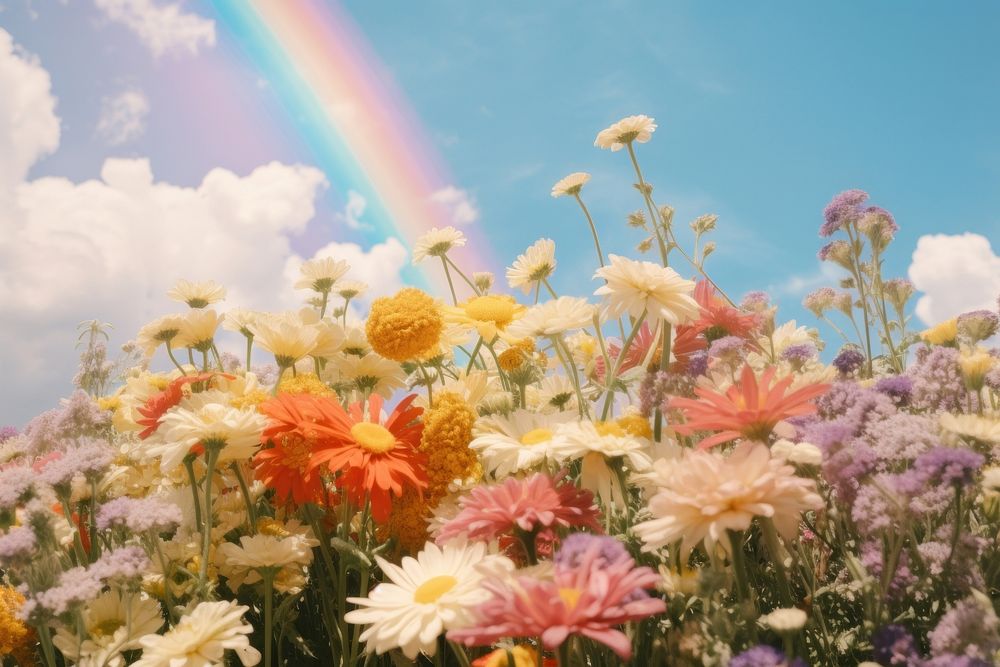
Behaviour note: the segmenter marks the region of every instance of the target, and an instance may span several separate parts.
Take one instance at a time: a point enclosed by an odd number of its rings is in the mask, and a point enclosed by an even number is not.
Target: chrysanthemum
[[[261,433],[267,424],[266,419],[255,411],[242,410],[218,403],[206,403],[193,411],[179,406],[166,413],[161,420],[161,427],[156,434],[156,441],[147,448],[147,456],[160,458],[161,471],[168,473],[183,462],[184,457],[188,455],[196,445],[221,447],[219,462],[246,459],[252,457],[260,442]]]
[[[443,308],[445,322],[476,330],[485,341],[490,342],[526,311],[526,307],[517,303],[510,295],[483,295],[472,297],[464,302],[452,307],[447,306]]]
[[[574,172],[561,179],[552,186],[551,193],[552,197],[570,196],[574,196],[578,194],[582,188],[591,178],[590,174],[585,172]]]
[[[242,615],[250,609],[246,606],[241,606],[232,601],[201,602],[162,635],[149,634],[138,640],[144,650],[142,656],[132,667],[209,667],[223,663],[226,650],[232,650],[245,667],[258,664],[261,654],[250,645],[248,636],[253,632],[253,626],[243,621]]]
[[[769,517],[781,535],[790,540],[796,535],[802,511],[823,507],[822,498],[817,494],[814,481],[796,476],[794,468],[781,459],[773,458],[766,445],[743,441],[728,457],[713,451],[685,450],[679,460],[658,462],[654,477],[659,490],[649,499],[648,508],[653,518],[635,525],[635,531],[651,551],[681,541],[681,552],[686,554],[704,539],[710,552],[716,543],[728,550],[730,546],[726,530],[746,530],[755,516]]]
[[[434,501],[446,494],[450,485],[457,480],[464,480],[470,477],[481,478],[482,470],[476,452],[469,447],[473,437],[473,427],[476,421],[477,414],[458,394],[446,391],[435,394],[434,405],[424,413],[424,425],[421,437],[420,450],[427,458],[426,469],[429,481],[428,494]]]
[[[360,637],[367,645],[367,649],[380,655],[398,646],[409,660],[416,660],[419,652],[431,656],[436,653],[439,636],[447,631],[465,627],[470,624],[474,611],[491,596],[482,586],[483,578],[512,570],[514,565],[505,557],[487,554],[486,544],[457,542],[440,547],[429,542],[415,558],[405,557],[399,567],[376,556],[380,567],[390,582],[377,585],[366,598],[349,598],[350,602],[360,607],[345,616],[349,623],[369,625]]]
[[[776,370],[772,367],[765,370],[759,381],[750,365],[744,365],[739,383],[731,386],[722,394],[700,387],[694,390],[699,399],[675,398],[668,403],[670,408],[682,410],[685,416],[685,423],[675,425],[674,430],[683,435],[689,435],[697,431],[720,431],[700,442],[699,446],[704,449],[741,437],[751,440],[766,441],[776,425],[789,417],[811,414],[816,410],[813,400],[824,394],[830,387],[826,384],[811,385],[785,394],[794,380],[794,376],[788,376],[772,384]]]
[[[305,570],[313,560],[313,548],[319,545],[318,539],[297,534],[283,536],[261,533],[252,536],[242,535],[239,545],[226,541],[218,547],[215,554],[220,574],[227,577],[230,589],[234,591],[244,585],[252,585],[262,580],[261,572],[266,570],[272,573],[275,591],[291,592],[302,587],[305,581]]]
[[[196,349],[206,353],[211,347],[217,329],[222,319],[214,309],[191,309],[182,318],[181,329],[179,334],[173,343],[180,347],[187,347]]]
[[[492,473],[496,478],[501,479],[515,472],[533,469],[547,463],[554,465],[563,459],[562,447],[565,443],[563,437],[557,435],[557,426],[575,418],[574,414],[566,412],[545,414],[519,409],[507,416],[496,416],[483,419],[477,424],[476,436],[468,446],[480,454],[485,470]]]
[[[544,473],[536,473],[524,479],[509,478],[498,484],[478,486],[459,499],[460,512],[442,527],[437,537],[437,543],[444,543],[451,539],[464,536],[474,540],[488,541],[513,534],[517,529],[529,533],[543,529],[566,528],[588,528],[600,533],[600,526],[597,520],[599,512],[589,491],[579,489],[561,476],[554,478]]]
[[[137,334],[136,343],[147,359],[153,356],[159,346],[168,343],[173,347],[177,346],[172,342],[179,334],[183,325],[183,315],[167,315],[156,319],[142,327]]]
[[[416,240],[413,250],[413,264],[419,263],[430,256],[441,257],[447,254],[452,248],[465,246],[466,240],[465,234],[453,227],[449,226],[439,229],[435,227]]]
[[[378,298],[372,303],[365,329],[368,340],[374,350],[384,357],[400,362],[413,359],[436,347],[440,339],[444,326],[442,315],[438,304],[431,296],[416,288],[404,288],[392,297]]]
[[[120,667],[126,664],[123,653],[139,648],[139,638],[157,631],[164,624],[159,603],[139,594],[131,594],[124,598],[119,592],[112,590],[103,593],[84,607],[80,615],[86,635],[82,642],[78,639],[77,628],[70,629],[59,626],[52,641],[65,657],[81,664],[112,667]]]
[[[641,473],[649,469],[652,464],[648,451],[648,443],[626,433],[616,424],[595,423],[588,421],[573,421],[558,426],[556,430],[562,441],[561,454],[567,459],[581,459],[580,485],[595,493],[606,506],[624,507],[625,491],[617,474],[611,466],[626,466],[628,471]]]
[[[588,536],[573,558],[564,560],[557,556],[552,579],[521,576],[488,579],[484,585],[493,595],[490,599],[478,607],[473,625],[464,629],[450,631],[447,638],[470,645],[490,645],[504,637],[540,637],[544,647],[554,651],[572,635],[579,635],[607,645],[625,662],[632,656],[631,639],[617,628],[625,623],[661,613],[667,609],[663,600],[648,595],[644,590],[656,587],[660,577],[649,567],[639,567],[624,548],[609,550],[603,539]]]
[[[556,267],[555,250],[554,240],[542,238],[527,248],[523,254],[519,255],[512,265],[506,269],[506,276],[509,286],[513,289],[520,288],[526,295],[545,279],[552,275]]]
[[[405,386],[406,374],[398,363],[385,358],[374,352],[370,352],[361,356],[348,354],[337,360],[335,365],[331,369],[331,375],[335,380],[349,385],[354,389],[364,394],[375,394],[387,398],[391,396],[393,392]]]
[[[249,329],[253,333],[255,341],[259,346],[273,354],[279,367],[288,369],[297,361],[310,354],[315,348],[319,339],[319,332],[316,328],[304,326],[299,318],[287,314],[260,316],[255,322],[251,323]]]
[[[423,409],[411,407],[416,395],[411,395],[401,401],[384,422],[380,421],[383,401],[377,394],[364,403],[351,404],[349,414],[341,408],[336,420],[331,420],[328,428],[334,439],[325,447],[312,455],[310,467],[321,466],[337,476],[336,483],[347,492],[355,506],[363,506],[367,498],[371,500],[372,514],[376,521],[384,522],[389,515],[393,496],[400,497],[406,488],[421,490],[427,487],[427,478],[423,468],[424,458],[417,450],[423,425],[418,421]],[[339,404],[331,402],[330,411],[335,413]]]
[[[616,318],[626,313],[636,319],[646,313],[650,318],[661,319],[673,325],[679,325],[698,317],[701,309],[692,296],[695,286],[694,282],[683,278],[673,269],[645,261],[638,261],[612,254],[608,256],[611,263],[595,271],[594,277],[603,279],[607,283],[594,291],[595,295],[604,297],[604,306],[610,318]]]
[[[631,142],[644,143],[648,142],[657,127],[653,118],[643,115],[635,115],[624,118],[598,133],[594,145],[599,148],[619,151]]]
[[[556,335],[591,325],[597,308],[584,299],[575,297],[562,296],[531,307],[522,317],[510,325],[507,331],[508,335],[514,339]]]
[[[203,308],[224,299],[226,295],[226,289],[213,281],[193,282],[181,278],[166,294],[172,300],[185,303],[190,307],[196,309]]]
[[[310,289],[321,294],[329,293],[334,285],[350,268],[349,264],[344,260],[336,260],[330,257],[317,258],[303,262],[300,268],[300,276],[294,285],[294,289]]]

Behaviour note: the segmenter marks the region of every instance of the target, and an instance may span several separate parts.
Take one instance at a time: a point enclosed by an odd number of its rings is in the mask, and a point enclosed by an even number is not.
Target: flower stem
[[[263,581],[264,611],[264,667],[271,667],[271,661],[273,637],[273,585],[274,573],[271,568],[263,568],[260,573]]]
[[[453,301],[453,306],[458,304],[457,297],[452,279],[449,268],[449,264],[445,255],[440,255],[441,259]]]
[[[672,328],[670,324],[664,321],[663,323],[662,346],[659,367],[659,371],[666,371],[669,366],[669,362],[671,351],[671,338]],[[654,442],[658,442],[661,440],[663,421],[662,404],[658,403],[655,408],[654,417]]]
[[[207,599],[207,585],[208,565],[212,542],[211,536],[212,518],[212,492],[213,478],[221,447],[218,443],[204,443],[206,450],[207,471],[205,477],[205,505],[205,519],[202,531],[203,545],[199,570],[199,589],[202,595]]]
[[[235,461],[230,465],[235,474],[247,509],[251,535],[255,534],[257,529],[257,520],[256,509],[252,501],[246,481],[238,462]]]
[[[617,378],[618,371],[635,337],[638,333],[646,317],[645,309],[635,322],[631,331],[624,342],[621,350],[609,374],[605,378],[605,382],[607,393],[602,412],[601,420],[607,420],[614,395],[614,382]]]
[[[188,476],[190,486],[192,490],[194,510],[195,514],[195,523],[199,530],[204,530],[199,492],[199,486],[195,478],[193,467],[194,456],[189,454],[184,458],[183,463]]]
[[[573,195],[586,217],[591,231],[601,267],[605,266],[604,258],[595,224],[589,211],[578,192]]]

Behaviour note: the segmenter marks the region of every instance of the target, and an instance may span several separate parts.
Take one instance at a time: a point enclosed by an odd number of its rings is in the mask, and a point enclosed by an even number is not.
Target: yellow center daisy
[[[452,589],[457,585],[458,581],[455,577],[448,575],[440,575],[429,579],[419,586],[414,592],[414,601],[419,604],[429,604],[435,602],[443,595]]]
[[[520,443],[523,445],[533,445],[542,443],[551,440],[553,436],[553,430],[546,428],[535,428],[523,434],[520,438]]]
[[[517,312],[517,305],[511,297],[505,296],[486,295],[472,298],[464,306],[465,313],[470,319],[482,321],[491,321],[502,329],[513,320]]]
[[[396,437],[388,430],[381,425],[368,422],[360,422],[351,427],[350,433],[359,446],[373,453],[379,454],[388,452],[394,448],[396,444]]]

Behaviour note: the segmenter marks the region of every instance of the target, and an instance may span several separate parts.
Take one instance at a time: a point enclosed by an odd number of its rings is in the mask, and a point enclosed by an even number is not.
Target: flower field
[[[647,665],[762,667],[821,665],[990,666],[1000,661],[1000,352],[997,348],[998,311],[972,311],[921,332],[910,323],[912,284],[882,273],[898,224],[860,189],[841,192],[822,211],[820,258],[844,278],[805,297],[815,322],[784,321],[766,293],[727,294],[711,279],[714,215],[682,223],[643,177],[641,161],[656,158],[653,118],[632,115],[596,135],[600,158],[630,172],[638,209],[623,223],[645,234],[633,258],[606,253],[586,202],[589,173],[574,172],[554,185],[551,194],[580,210],[580,234],[593,237],[593,275],[579,275],[580,294],[557,294],[549,278],[559,269],[553,240],[535,241],[498,277],[453,259],[468,239],[456,228],[432,229],[413,248],[413,261],[439,268],[450,289],[437,295],[410,286],[374,299],[365,314],[353,305],[368,289],[337,256],[306,261],[296,284],[305,301],[279,313],[242,310],[216,283],[179,281],[168,295],[179,308],[146,324],[116,359],[108,355],[105,324],[84,323],[76,392],[23,427],[0,430],[0,659],[3,665],[118,667],[445,665],[492,667]],[[693,247],[677,241],[681,224],[691,225]],[[811,325],[820,324],[834,336],[825,342]]]

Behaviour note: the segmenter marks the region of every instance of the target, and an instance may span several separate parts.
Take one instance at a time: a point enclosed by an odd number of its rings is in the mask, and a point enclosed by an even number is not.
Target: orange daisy
[[[424,455],[418,451],[423,425],[418,419],[424,409],[411,406],[417,395],[410,395],[400,402],[384,421],[380,422],[383,400],[381,396],[373,395],[367,402],[367,416],[362,402],[352,404],[347,413],[337,404],[342,416],[328,424],[333,439],[313,455],[309,464],[311,468],[325,468],[337,475],[336,484],[345,490],[351,501],[358,506],[363,505],[366,498],[370,499],[374,519],[378,522],[386,521],[390,513],[392,496],[401,496],[406,488],[412,488],[420,492],[428,486]]]
[[[734,336],[745,338],[757,325],[757,319],[756,315],[744,312],[730,305],[716,295],[716,291],[709,281],[703,279],[697,283],[694,293],[694,298],[701,307],[701,316],[690,325],[699,331],[704,332],[706,340],[710,342],[726,336]]]
[[[699,447],[705,449],[741,437],[755,441],[766,442],[775,426],[785,418],[813,413],[816,409],[813,400],[826,393],[830,384],[811,385],[786,394],[794,379],[791,375],[783,378],[772,385],[776,371],[773,366],[765,370],[759,381],[749,365],[745,365],[741,374],[740,382],[729,387],[724,394],[703,388],[696,388],[695,393],[701,399],[673,398],[668,407],[683,410],[687,422],[673,426],[681,435],[689,435],[697,431],[721,431],[699,442]]]

